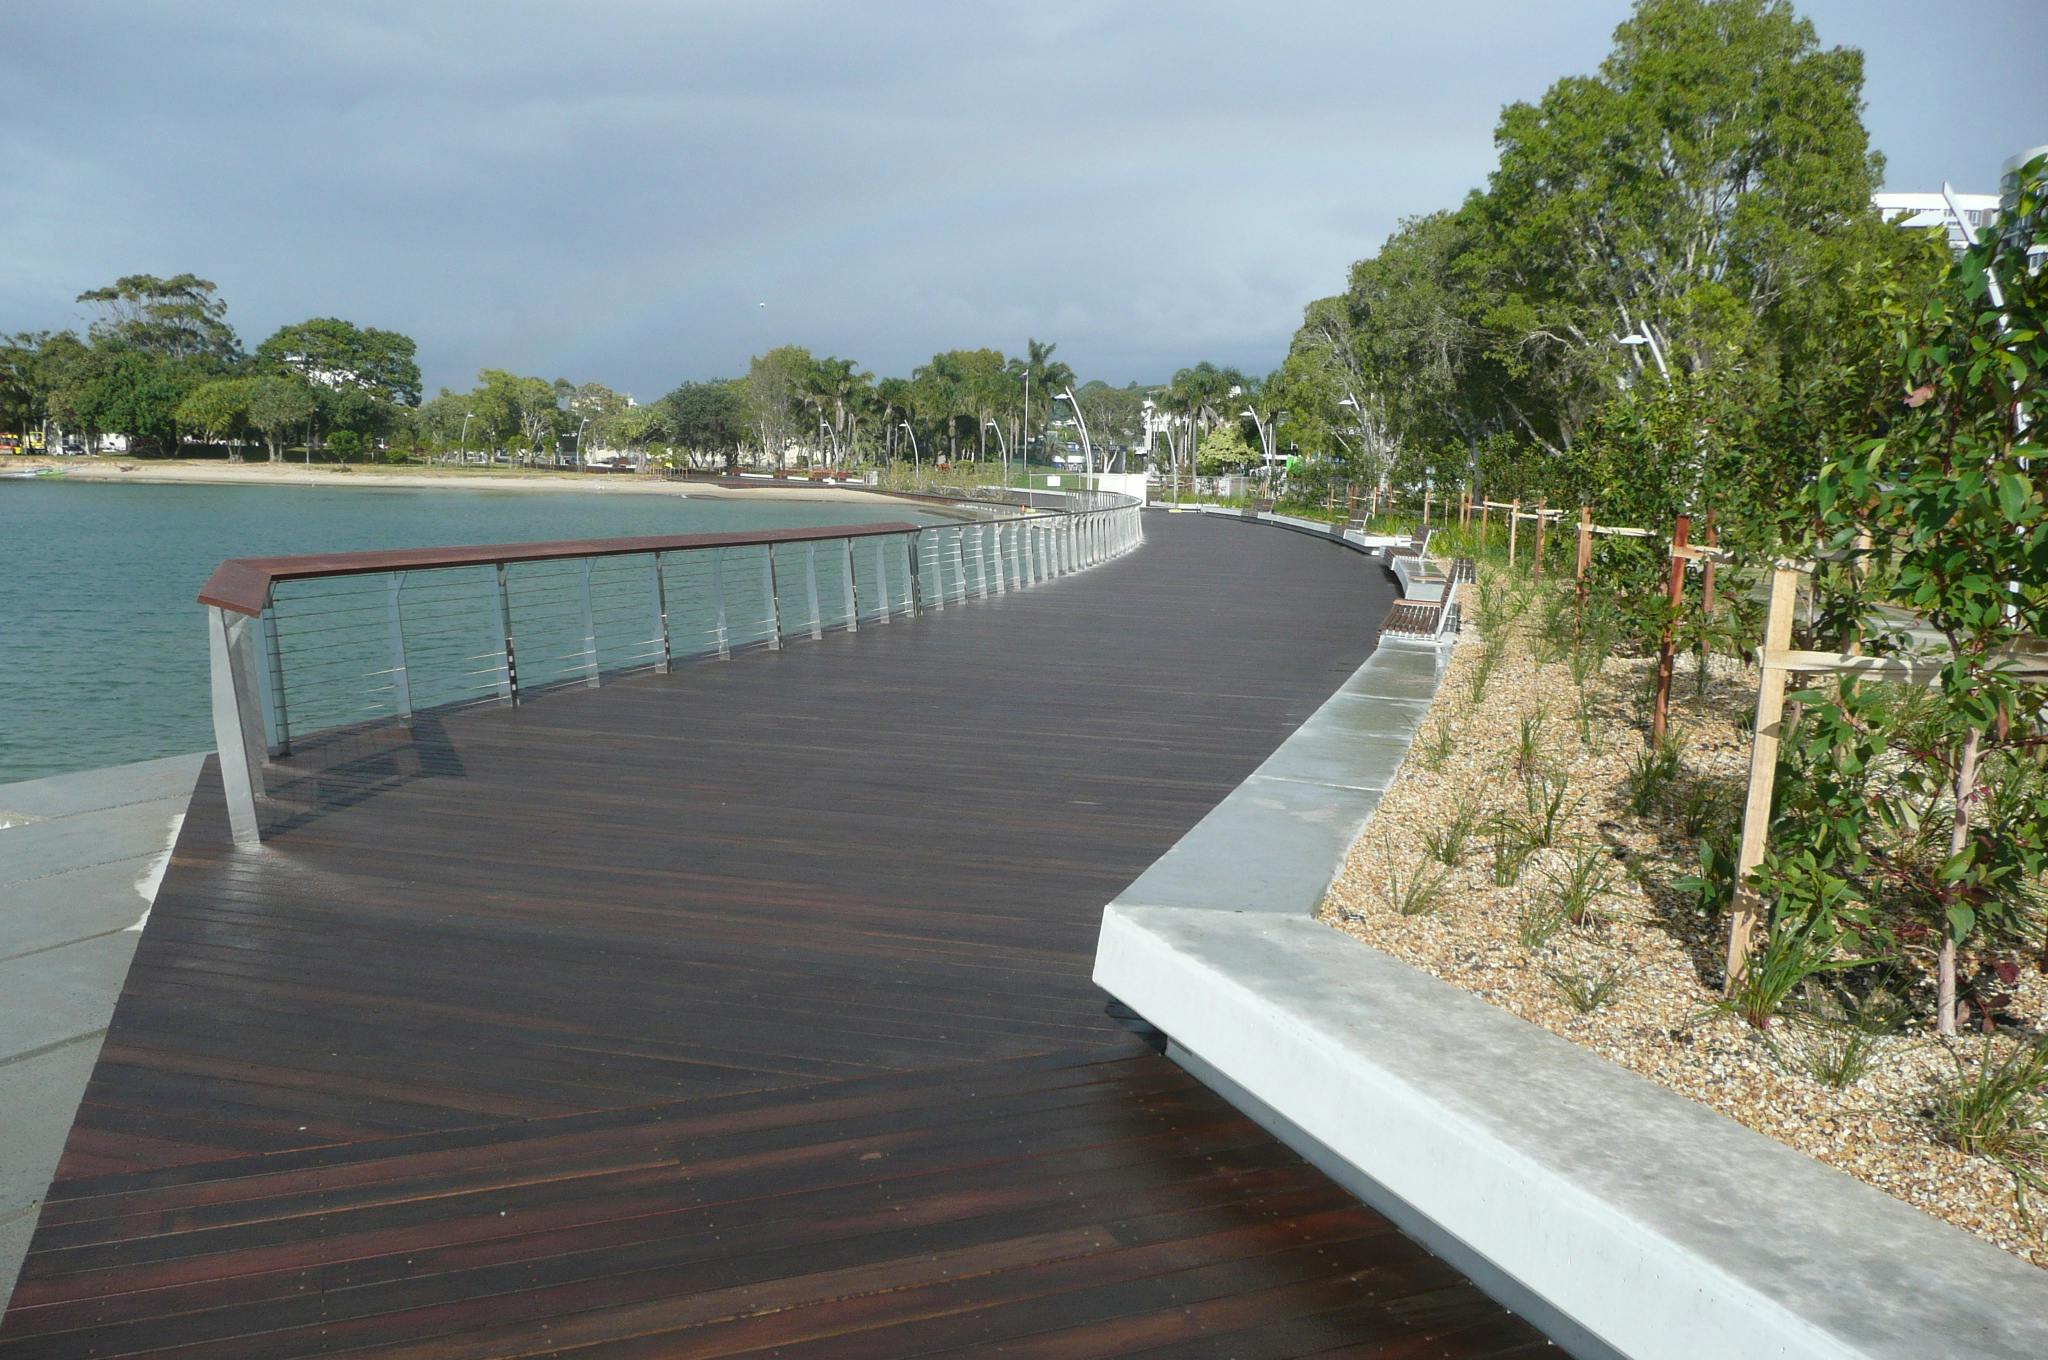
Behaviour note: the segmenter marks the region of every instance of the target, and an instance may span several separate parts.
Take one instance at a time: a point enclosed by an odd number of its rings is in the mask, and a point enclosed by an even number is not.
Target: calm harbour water
[[[928,518],[895,505],[766,498],[739,500],[571,491],[150,485],[0,479],[0,783],[212,748],[205,638],[197,591],[223,557],[724,530]]]

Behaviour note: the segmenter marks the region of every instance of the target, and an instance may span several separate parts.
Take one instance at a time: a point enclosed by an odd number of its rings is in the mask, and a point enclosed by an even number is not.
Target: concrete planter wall
[[[1170,1036],[1169,1054],[1579,1357],[1891,1357],[2048,1357],[2048,1273],[1312,919],[1349,847],[1392,782],[1438,680],[1438,649],[1387,643],[1252,776],[1106,908],[1094,980]]]

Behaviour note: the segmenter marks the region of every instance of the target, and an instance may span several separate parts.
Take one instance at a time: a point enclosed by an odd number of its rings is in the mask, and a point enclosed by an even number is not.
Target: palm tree
[[[1027,451],[1024,461],[1028,464],[1028,448],[1034,429],[1041,434],[1050,415],[1054,394],[1076,383],[1076,375],[1069,365],[1053,358],[1057,343],[1027,339],[1027,356],[1011,362],[1011,371],[1022,381],[1025,406],[1019,421],[1020,448]],[[1040,414],[1036,426],[1032,424],[1033,412]]]

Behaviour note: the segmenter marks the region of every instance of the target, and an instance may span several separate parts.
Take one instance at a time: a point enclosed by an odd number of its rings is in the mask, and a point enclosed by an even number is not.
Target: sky
[[[1051,340],[1084,379],[1156,381],[1202,357],[1263,373],[1278,364],[1307,301],[1331,293],[1404,217],[1454,205],[1494,167],[1492,131],[1501,106],[1598,66],[1627,0],[1289,0],[1117,4],[1114,0],[790,2],[249,0],[0,0],[0,332],[86,325],[76,294],[129,273],[196,273],[219,284],[245,345],[306,317],[336,315],[414,336],[428,390],[468,387],[482,366],[607,384],[649,401],[683,380],[740,374],[752,354],[789,342],[901,375],[939,350]],[[2048,0],[1799,0],[1824,42],[1866,52],[1866,124],[1888,161],[1887,188],[1993,191],[2005,156],[2048,140],[2048,83],[2037,76]]]

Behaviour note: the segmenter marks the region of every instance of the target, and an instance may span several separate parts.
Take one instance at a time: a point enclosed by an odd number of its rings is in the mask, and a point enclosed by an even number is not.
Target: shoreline
[[[664,495],[681,498],[756,499],[800,491],[812,499],[849,502],[869,499],[878,492],[852,487],[793,482],[757,488],[724,486],[710,481],[670,482],[634,474],[585,474],[514,469],[436,469],[353,464],[347,472],[332,466],[306,467],[288,464],[252,463],[231,464],[214,461],[118,459],[95,457],[66,459],[0,456],[0,471],[50,471],[62,474],[62,480],[122,484],[297,486],[539,492],[583,492],[618,495]]]

